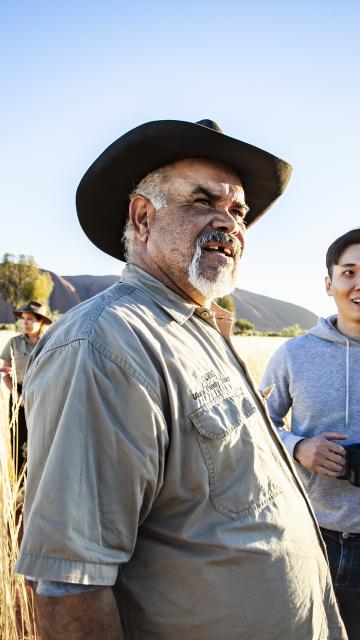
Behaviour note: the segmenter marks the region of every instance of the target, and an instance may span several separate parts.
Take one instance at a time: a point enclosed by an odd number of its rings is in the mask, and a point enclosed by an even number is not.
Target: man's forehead
[[[360,263],[360,244],[356,243],[349,245],[344,249],[340,255],[337,265],[333,265],[340,267],[353,266]]]
[[[168,181],[174,185],[181,185],[190,191],[197,190],[202,186],[206,188],[211,187],[212,191],[217,193],[220,197],[224,195],[230,194],[244,193],[240,176],[230,167],[221,163],[207,159],[195,159],[189,158],[174,163],[168,166]]]
[[[213,183],[209,185],[201,183],[198,183],[193,189],[189,190],[189,195],[194,196],[198,195],[207,197],[212,200],[223,200],[225,199],[230,200],[234,203],[244,204],[244,191],[242,187],[238,185],[234,185],[227,183]]]

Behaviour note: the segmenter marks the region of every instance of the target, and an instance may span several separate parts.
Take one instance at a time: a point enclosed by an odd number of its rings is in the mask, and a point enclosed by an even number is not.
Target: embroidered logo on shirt
[[[229,376],[223,376],[218,372],[214,370],[209,370],[202,375],[200,379],[200,387],[197,391],[192,391],[192,397],[196,400],[210,392],[214,393],[219,392],[228,392],[231,385]]]

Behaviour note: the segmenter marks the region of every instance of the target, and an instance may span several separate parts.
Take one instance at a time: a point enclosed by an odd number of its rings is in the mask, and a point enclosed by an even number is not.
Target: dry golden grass
[[[17,475],[11,455],[11,437],[16,443],[17,431],[17,399],[14,392],[14,420],[9,425],[8,410],[9,393],[2,382],[0,388],[0,639],[5,640],[34,640],[38,637],[35,630],[32,597],[31,590],[26,587],[24,577],[14,573],[13,568],[19,549],[19,543],[22,527],[22,514],[24,470]]]
[[[259,384],[268,362],[273,354],[287,338],[280,337],[236,336],[232,337],[237,349],[237,350],[249,369],[249,370],[258,386]]]
[[[239,354],[247,366],[257,387],[258,387],[266,367],[270,359],[273,354],[287,338],[282,337],[238,336],[234,336],[233,339]],[[291,409],[284,418],[284,427],[290,431],[291,415]]]

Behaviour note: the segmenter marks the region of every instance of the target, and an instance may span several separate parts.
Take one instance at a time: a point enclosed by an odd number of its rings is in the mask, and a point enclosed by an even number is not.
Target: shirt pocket
[[[189,416],[196,433],[208,471],[210,495],[216,510],[229,518],[234,519],[250,516],[262,510],[281,491],[280,485],[272,479],[278,476],[277,462],[272,452],[270,439],[261,427],[256,414],[257,410],[254,404],[244,395],[218,399],[216,403],[199,408]]]

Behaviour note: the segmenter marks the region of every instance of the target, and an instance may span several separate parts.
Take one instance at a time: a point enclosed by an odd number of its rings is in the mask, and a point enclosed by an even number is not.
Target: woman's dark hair
[[[338,238],[330,245],[327,251],[326,256],[326,264],[329,276],[332,277],[333,266],[338,264],[341,255],[347,247],[353,244],[360,244],[360,228],[356,228],[349,231]]]

